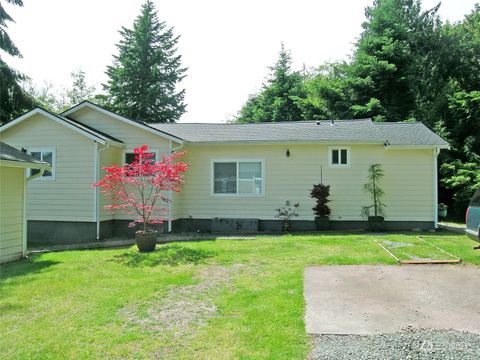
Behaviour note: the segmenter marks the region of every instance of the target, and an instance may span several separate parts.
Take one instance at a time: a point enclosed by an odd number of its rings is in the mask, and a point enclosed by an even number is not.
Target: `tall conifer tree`
[[[306,96],[303,86],[303,76],[298,72],[291,70],[291,56],[282,43],[281,48],[277,62],[269,68],[271,72],[266,84],[264,84],[260,93],[250,97],[240,111],[236,121],[240,123],[257,122],[298,121],[303,119],[302,101]]]
[[[23,89],[19,83],[27,78],[23,74],[8,66],[0,56],[0,123],[8,121],[21,113],[25,110],[33,106],[33,101]],[[5,10],[0,1],[0,49],[12,56],[21,57],[21,53],[9,36],[7,32],[7,22],[14,22],[11,17]],[[19,6],[23,6],[22,0],[5,0],[9,3]]]
[[[150,122],[176,122],[185,111],[184,96],[185,91],[177,89],[179,82],[184,78],[186,70],[181,64],[181,56],[177,54],[176,46],[179,38],[173,34],[173,28],[167,27],[166,23],[158,20],[156,10],[152,1],[147,0],[142,7],[141,13],[134,22],[133,29],[122,28],[120,32],[122,38],[118,46],[119,54],[114,57],[113,65],[107,67],[108,83],[103,85],[107,93],[106,106],[122,115],[135,120]]]

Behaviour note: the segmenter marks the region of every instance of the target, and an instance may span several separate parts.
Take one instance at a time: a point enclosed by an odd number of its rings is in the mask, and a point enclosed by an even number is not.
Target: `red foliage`
[[[186,152],[180,152],[167,156],[162,156],[162,161],[156,162],[149,158],[155,155],[148,152],[148,146],[144,145],[139,148],[134,148],[135,158],[131,164],[125,164],[121,167],[116,165],[102,168],[107,173],[104,178],[92,186],[102,188],[101,192],[112,201],[104,207],[113,211],[119,210],[129,214],[135,214],[136,219],[128,225],[132,227],[139,223],[143,223],[143,231],[147,230],[147,224],[156,224],[161,223],[166,219],[161,215],[168,212],[168,208],[160,205],[161,201],[165,204],[172,201],[169,197],[169,191],[180,192],[184,179],[184,174],[188,168],[189,164],[177,161]]]

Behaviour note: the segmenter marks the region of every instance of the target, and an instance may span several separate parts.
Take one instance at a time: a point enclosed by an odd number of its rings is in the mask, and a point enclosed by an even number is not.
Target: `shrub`
[[[370,211],[373,207],[375,217],[380,216],[385,216],[384,211],[385,205],[382,200],[384,193],[379,184],[383,177],[384,173],[381,164],[371,164],[368,170],[367,183],[363,187],[364,191],[372,196],[373,204],[367,206],[363,206],[361,213],[363,217],[368,218],[370,215]]]
[[[330,196],[330,185],[319,184],[315,184],[312,189],[310,193],[310,197],[316,199],[317,204],[312,208],[316,216],[321,217],[326,216],[330,216],[331,210],[327,204],[327,203],[331,201],[327,198]]]

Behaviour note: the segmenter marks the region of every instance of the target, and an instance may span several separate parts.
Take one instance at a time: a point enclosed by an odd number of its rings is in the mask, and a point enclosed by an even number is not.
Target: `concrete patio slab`
[[[480,334],[480,267],[455,265],[429,266],[422,265],[412,266],[355,266],[330,266],[306,267],[304,277],[304,294],[306,302],[306,332],[312,334],[354,334],[367,335],[400,331],[406,327],[429,329],[451,329]]]

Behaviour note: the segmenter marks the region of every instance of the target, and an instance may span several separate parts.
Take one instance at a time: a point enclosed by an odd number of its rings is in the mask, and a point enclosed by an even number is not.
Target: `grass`
[[[400,260],[452,260],[456,259],[455,255],[446,251],[437,245],[441,238],[429,236],[422,236],[422,238],[416,237],[412,237],[405,241],[391,241],[388,236],[384,238],[377,239],[377,242],[383,246]]]
[[[310,344],[304,330],[303,269],[309,265],[348,264],[395,264],[394,260],[372,240],[373,235],[353,234],[275,236],[244,240],[223,240],[182,243],[159,246],[156,252],[149,254],[140,254],[133,248],[47,253],[0,267],[0,358],[37,359],[140,358],[188,359],[304,359],[308,353]],[[142,326],[142,320],[174,295],[178,297],[191,296],[198,288],[202,295],[197,299],[185,299],[195,301],[207,301],[215,306],[215,316],[204,319],[203,324],[191,323],[191,331],[183,335],[169,329],[161,331]],[[463,259],[466,264],[480,264],[480,252],[472,250],[476,243],[460,235],[436,235],[428,237],[428,241]],[[395,242],[411,242],[416,236],[411,234],[386,234],[377,237]],[[132,309],[140,321],[131,321],[122,314],[126,308]],[[213,271],[217,271],[216,282],[207,284]]]

